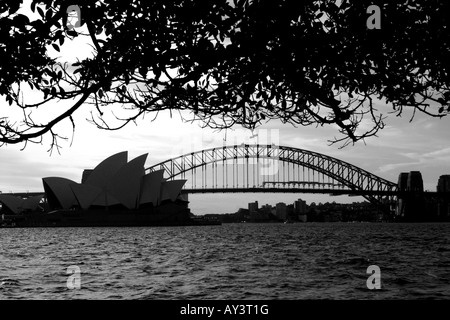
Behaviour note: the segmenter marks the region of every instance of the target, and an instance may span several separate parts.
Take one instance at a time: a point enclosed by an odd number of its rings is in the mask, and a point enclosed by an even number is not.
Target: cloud
[[[447,162],[450,161],[450,147],[443,149],[438,149],[440,150],[430,152],[423,154],[417,154],[414,156],[421,156],[424,158],[425,158],[437,161],[443,161]]]
[[[392,163],[381,166],[378,171],[383,173],[388,171],[397,170],[395,171],[400,171],[401,168],[405,168],[409,171],[413,171],[408,169],[410,169],[416,166],[421,164],[421,162],[406,162],[404,163]]]

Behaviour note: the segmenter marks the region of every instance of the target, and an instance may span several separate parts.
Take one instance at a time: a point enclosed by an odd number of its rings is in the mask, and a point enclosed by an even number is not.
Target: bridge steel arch
[[[243,144],[239,145],[227,146],[215,148],[211,148],[182,155],[178,157],[167,160],[145,169],[147,173],[162,169],[164,169],[168,176],[167,179],[183,178],[186,172],[215,163],[224,163],[232,159],[247,159],[251,158],[262,159],[270,159],[305,167],[327,176],[353,191],[357,191],[368,200],[374,203],[381,204],[386,200],[386,195],[393,196],[397,191],[397,184],[377,176],[367,171],[349,163],[323,154],[303,149],[284,146],[251,144]],[[220,192],[233,192],[231,187],[226,189],[220,189]]]

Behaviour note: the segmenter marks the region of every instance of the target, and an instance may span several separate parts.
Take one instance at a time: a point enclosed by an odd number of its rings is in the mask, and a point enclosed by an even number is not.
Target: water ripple
[[[0,299],[450,299],[450,224],[382,224],[308,223],[303,224],[226,224],[219,226],[195,227],[121,228],[67,228],[1,229],[0,256]],[[378,265],[381,270],[382,290],[369,290],[365,284],[369,276],[366,268],[371,265]],[[67,270],[71,266],[78,266],[80,271],[80,289],[68,289],[67,283],[73,272]]]

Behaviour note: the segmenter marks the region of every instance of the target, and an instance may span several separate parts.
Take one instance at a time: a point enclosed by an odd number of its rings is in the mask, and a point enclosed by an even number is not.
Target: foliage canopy
[[[272,1],[254,0],[164,1],[134,1],[90,0],[66,1],[51,0],[31,1],[5,0],[0,5],[0,143],[39,142],[44,134],[51,133],[54,147],[60,137],[53,127],[66,118],[75,126],[72,116],[83,104],[92,104],[92,121],[100,128],[116,130],[146,114],[167,110],[188,110],[190,117],[212,128],[228,128],[239,124],[250,129],[273,118],[296,125],[336,124],[342,135],[334,139],[345,144],[374,135],[383,127],[384,114],[391,111],[400,115],[405,108],[412,108],[434,117],[447,116],[450,100],[450,82],[449,1],[420,1],[400,0],[375,3],[371,0]],[[54,53],[83,36],[92,46],[91,52],[80,61],[62,62]],[[36,121],[35,113],[45,113],[50,103],[65,101],[71,105],[45,121]],[[381,29],[369,29],[367,7],[377,4],[381,13]],[[69,6],[75,4],[80,8],[81,28],[71,28]],[[23,112],[20,121],[14,121],[7,115],[14,108]],[[121,109],[127,116],[117,116],[114,122],[107,121],[107,115]],[[31,91],[43,99],[30,103],[23,94]],[[374,102],[378,99],[392,106],[391,110],[379,110]],[[363,120],[370,124],[361,130]],[[26,8],[33,14],[23,13]]]

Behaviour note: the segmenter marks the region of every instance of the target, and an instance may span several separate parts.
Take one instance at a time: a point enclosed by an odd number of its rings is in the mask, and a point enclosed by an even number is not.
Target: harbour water
[[[261,224],[241,223],[215,226],[103,228],[20,228],[0,229],[0,299],[235,299],[440,299],[450,299],[450,223],[323,223]],[[381,289],[369,290],[367,286],[367,268],[371,265],[379,266],[381,274]],[[72,266],[79,267],[79,288],[68,289],[68,280],[72,273],[66,271]]]

